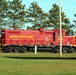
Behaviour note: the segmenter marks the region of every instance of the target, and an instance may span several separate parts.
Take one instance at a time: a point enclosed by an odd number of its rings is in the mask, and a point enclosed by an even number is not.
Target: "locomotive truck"
[[[3,52],[7,53],[10,52],[19,52],[19,53],[28,51],[33,50],[33,49],[36,44],[38,48],[45,48],[47,50],[46,48],[49,48],[50,51],[54,53],[55,53],[59,52],[60,42],[60,30],[47,30],[43,29],[33,30],[13,30],[7,29],[9,30],[5,29],[1,31],[1,35],[2,47]],[[65,30],[62,30],[62,52],[70,53],[75,52],[76,48],[76,36],[66,36],[66,34]]]

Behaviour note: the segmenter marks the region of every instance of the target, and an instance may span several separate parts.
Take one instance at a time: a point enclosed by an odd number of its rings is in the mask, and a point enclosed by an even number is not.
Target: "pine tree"
[[[6,12],[8,9],[8,2],[5,0],[0,0],[0,29],[5,28],[5,26],[7,22],[5,19],[6,19]]]
[[[20,29],[24,26],[26,13],[25,10],[25,5],[20,4],[22,3],[22,0],[12,0],[14,1],[9,1],[9,7],[8,5],[9,8],[7,14],[7,16],[10,22],[9,23],[9,27],[11,27],[15,29],[15,28]]]
[[[28,25],[28,29],[31,28],[29,29],[34,29],[45,28],[46,26],[44,23],[46,19],[47,14],[43,12],[45,11],[41,10],[43,9],[39,7],[37,3],[38,2],[32,2],[31,5],[27,11],[27,22],[31,23],[32,26],[30,28]]]
[[[60,28],[59,21],[59,6],[55,3],[54,5],[53,3],[53,7],[49,10],[49,15],[50,27],[53,29],[59,29]],[[70,27],[71,23],[70,25],[70,21],[67,17],[66,19],[66,16],[64,12],[61,12],[61,16],[62,24],[62,28],[66,30],[68,36],[69,34],[70,36],[71,25]]]
[[[73,25],[72,29],[73,28],[74,35],[76,35],[76,20],[73,20],[74,25],[73,23],[72,25]],[[76,17],[76,14],[74,14],[74,17]]]

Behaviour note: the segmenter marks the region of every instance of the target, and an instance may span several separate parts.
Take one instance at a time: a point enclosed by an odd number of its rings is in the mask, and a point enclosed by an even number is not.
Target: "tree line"
[[[8,28],[19,29],[23,29],[27,23],[27,26],[28,24],[27,29],[34,29],[32,30],[42,28],[54,30],[52,29],[59,29],[60,25],[59,27],[59,7],[56,3],[51,6],[53,7],[49,9],[48,13],[44,12],[41,7],[36,3],[38,2],[32,2],[30,6],[28,7],[30,8],[25,9],[26,5],[24,5],[22,4],[22,0],[15,0],[9,1],[5,0],[1,0],[0,3],[0,29],[4,29],[5,28],[10,29]],[[61,17],[62,21],[62,28],[66,30],[66,34],[69,35],[74,35],[76,34],[75,30],[76,20],[73,20],[74,24],[71,24],[69,18],[68,19],[63,11],[61,12],[62,18]],[[73,15],[76,17],[76,14]]]

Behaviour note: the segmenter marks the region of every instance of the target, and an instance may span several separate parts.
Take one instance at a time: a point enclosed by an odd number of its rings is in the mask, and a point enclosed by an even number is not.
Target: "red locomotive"
[[[2,35],[1,33],[2,38],[1,36],[2,40],[2,44],[3,52],[24,52],[28,51],[33,48],[34,48],[35,44],[36,45],[41,48],[48,48],[46,47],[50,48],[51,51],[55,53],[58,52],[59,52],[60,37],[59,39],[60,35],[60,30],[46,30],[42,29],[34,30],[5,30],[7,29],[1,31]],[[68,52],[66,53],[71,52],[69,53],[74,52],[75,52],[76,46],[76,36],[66,36],[65,31],[66,30],[62,30],[62,43],[63,47],[61,48],[63,48],[63,52]]]

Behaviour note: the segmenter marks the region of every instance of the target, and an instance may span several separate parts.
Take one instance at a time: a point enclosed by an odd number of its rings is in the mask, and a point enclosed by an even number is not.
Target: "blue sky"
[[[75,19],[74,14],[76,14],[76,0],[61,0],[62,4],[62,11],[65,12],[66,17],[70,19],[71,22],[71,24],[73,20],[76,20],[76,17]],[[59,0],[22,0],[22,3],[26,5],[26,8],[28,8],[31,4],[33,1],[37,2],[40,7],[46,12],[47,12],[51,9],[52,5],[52,4],[57,3],[59,6]]]

